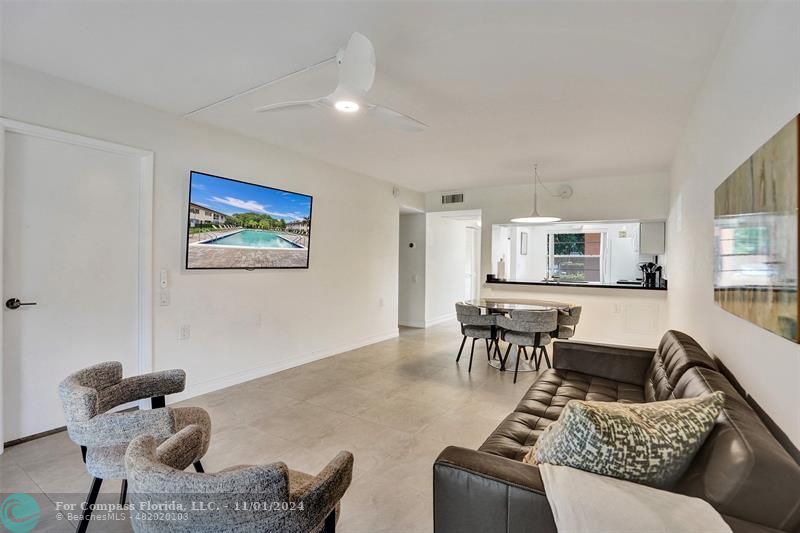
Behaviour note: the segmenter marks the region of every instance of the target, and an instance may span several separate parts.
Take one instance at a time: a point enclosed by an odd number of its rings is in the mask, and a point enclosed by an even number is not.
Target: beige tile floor
[[[446,444],[477,447],[515,405],[535,377],[534,373],[521,374],[515,385],[511,375],[487,366],[485,349],[476,345],[472,373],[467,372],[468,354],[455,364],[460,338],[455,322],[426,329],[402,329],[400,337],[341,354],[182,402],[203,407],[210,412],[213,426],[212,444],[203,462],[208,472],[236,464],[284,461],[291,468],[316,474],[339,450],[349,450],[355,455],[354,480],[344,499],[339,531],[346,533],[432,532],[432,463]],[[23,492],[34,494],[42,507],[42,521],[35,531],[72,531],[74,526],[56,518],[55,501],[81,502],[90,484],[77,448],[64,432],[7,449],[0,457],[0,493]],[[89,531],[131,531],[128,523],[95,523]],[[120,482],[108,481],[99,501],[115,502]]]

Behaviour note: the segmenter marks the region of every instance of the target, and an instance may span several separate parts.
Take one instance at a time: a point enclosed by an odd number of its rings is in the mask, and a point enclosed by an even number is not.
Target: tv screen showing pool
[[[197,172],[191,170],[190,181],[186,259],[186,269],[241,269],[308,268],[311,230],[312,196]]]

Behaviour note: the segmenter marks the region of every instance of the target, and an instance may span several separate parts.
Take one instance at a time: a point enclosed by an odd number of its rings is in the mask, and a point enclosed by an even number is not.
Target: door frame
[[[151,151],[106,141],[10,119],[0,116],[0,206],[4,204],[5,184],[5,159],[6,133],[15,133],[133,157],[139,159],[139,174],[138,283],[138,373],[152,372],[153,364],[153,207],[154,197],[154,153]],[[0,287],[4,287],[3,261],[4,217],[0,215]],[[0,387],[3,382],[4,345],[3,328],[4,320],[0,320]],[[5,441],[3,433],[4,410],[3,399],[0,394],[0,454],[3,454],[3,445]]]

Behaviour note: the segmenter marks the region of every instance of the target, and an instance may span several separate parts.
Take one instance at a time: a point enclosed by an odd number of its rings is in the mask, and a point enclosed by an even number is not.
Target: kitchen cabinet
[[[639,253],[642,255],[661,255],[665,253],[665,222],[660,221],[654,222],[644,222],[640,223],[639,238]]]

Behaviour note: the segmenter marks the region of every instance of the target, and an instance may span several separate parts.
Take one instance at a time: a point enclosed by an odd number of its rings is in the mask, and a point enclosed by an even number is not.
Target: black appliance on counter
[[[652,288],[661,287],[662,283],[662,266],[652,262],[647,262],[638,264],[639,268],[642,272],[643,276],[642,286]]]

